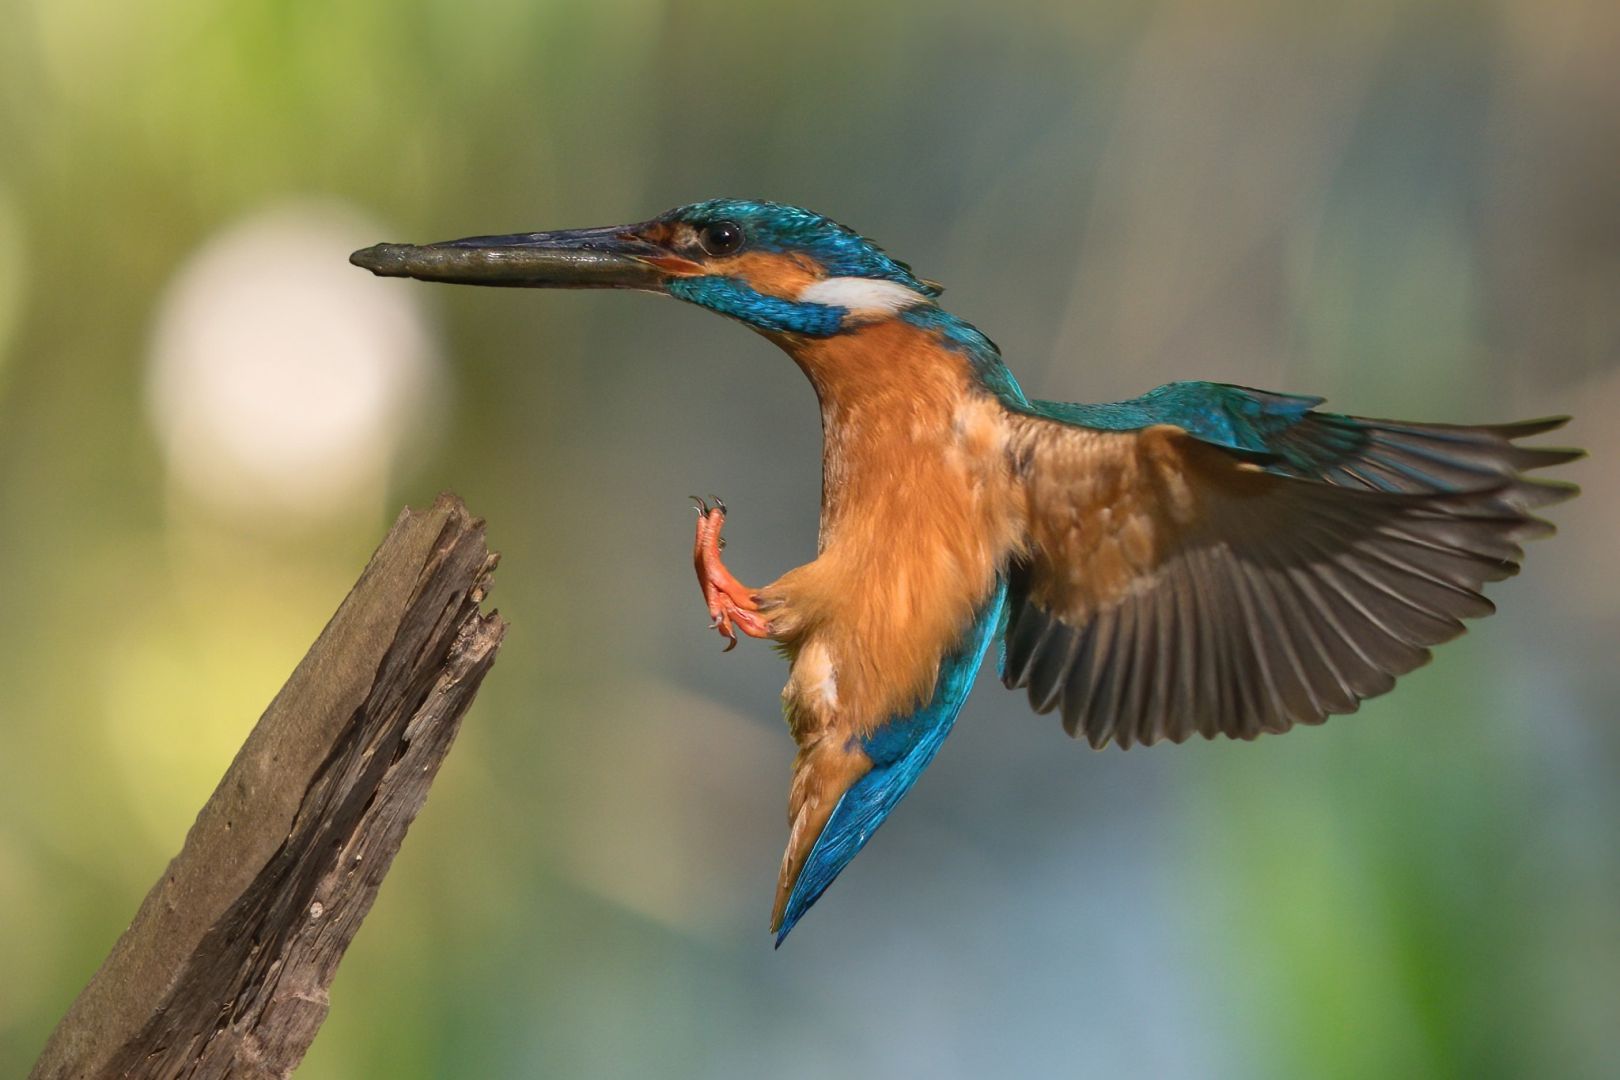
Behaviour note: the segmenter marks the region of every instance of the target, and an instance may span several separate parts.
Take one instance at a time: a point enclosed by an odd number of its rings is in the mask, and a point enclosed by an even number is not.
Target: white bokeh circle
[[[148,387],[151,418],[172,477],[183,494],[231,515],[325,518],[373,510],[409,440],[432,431],[426,408],[444,386],[438,352],[421,295],[406,282],[381,281],[348,263],[348,252],[379,240],[384,230],[339,205],[313,204],[273,208],[230,227],[203,245],[179,271],[160,301],[155,324]]]

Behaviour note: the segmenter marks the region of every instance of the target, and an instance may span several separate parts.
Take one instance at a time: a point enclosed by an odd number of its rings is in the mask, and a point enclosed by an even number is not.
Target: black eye
[[[744,241],[744,235],[740,226],[733,221],[721,221],[705,225],[699,233],[699,241],[705,252],[713,256],[722,256],[734,253],[740,249]]]

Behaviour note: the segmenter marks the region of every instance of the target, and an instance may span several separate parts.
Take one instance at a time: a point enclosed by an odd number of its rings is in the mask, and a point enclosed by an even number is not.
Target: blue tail
[[[971,688],[987,648],[1001,622],[1007,589],[1005,579],[1000,579],[958,649],[942,662],[934,695],[927,705],[909,716],[890,720],[861,743],[874,767],[842,796],[810,853],[790,895],[776,939],[778,947],[800,919],[870,838],[927,767],[949,732]]]

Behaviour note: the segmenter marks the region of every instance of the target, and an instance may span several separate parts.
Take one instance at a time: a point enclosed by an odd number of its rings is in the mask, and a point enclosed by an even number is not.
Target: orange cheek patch
[[[763,294],[794,301],[804,288],[820,279],[819,271],[812,263],[798,255],[780,253],[748,252],[714,263],[709,271],[743,279],[754,290]]]

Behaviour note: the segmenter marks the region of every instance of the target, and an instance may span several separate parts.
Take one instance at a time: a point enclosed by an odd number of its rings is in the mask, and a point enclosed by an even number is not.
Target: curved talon
[[[695,495],[690,497],[699,514],[694,549],[694,563],[711,619],[708,627],[728,639],[724,651],[731,651],[739,639],[739,631],[753,637],[770,637],[769,623],[759,615],[759,601],[753,592],[732,576],[721,561],[720,554],[727,543],[721,533],[726,523],[727,506],[722,498],[711,494],[707,500]]]
[[[730,652],[736,645],[738,640],[734,628],[727,617],[721,614],[717,614],[712,617],[708,628],[717,631],[727,639],[727,644],[721,652]]]

